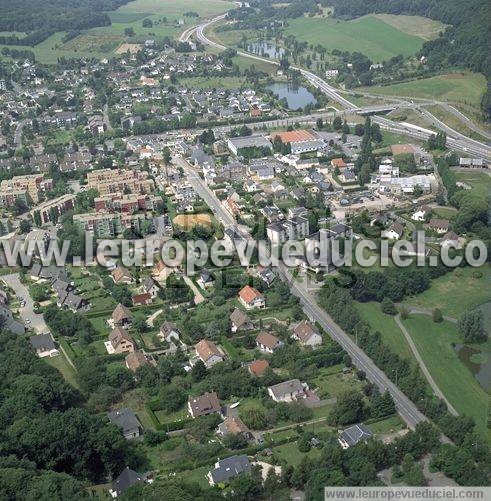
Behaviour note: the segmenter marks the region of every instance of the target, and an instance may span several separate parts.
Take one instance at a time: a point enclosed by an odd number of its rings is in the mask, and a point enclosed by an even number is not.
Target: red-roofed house
[[[265,296],[256,289],[248,285],[239,291],[239,301],[243,304],[245,308],[250,309],[265,308]]]

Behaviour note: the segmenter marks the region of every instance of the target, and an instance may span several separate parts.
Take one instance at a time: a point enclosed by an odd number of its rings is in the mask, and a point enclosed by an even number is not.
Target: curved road
[[[491,160],[491,146],[472,139],[452,129],[428,112],[435,124],[453,137],[447,137],[447,144],[453,149],[462,152],[482,157]],[[338,89],[330,85],[321,78],[313,73],[297,66],[290,66],[297,70],[312,84],[333,100],[352,111],[356,111],[361,109],[347,99],[341,96]],[[205,34],[205,30],[211,25],[225,18],[227,14],[223,14],[194,27],[190,28],[184,32],[181,36],[188,40],[191,36],[196,35],[197,39],[204,44],[220,50],[227,50],[226,46],[210,39]],[[411,136],[422,140],[426,140],[435,132],[420,128],[412,130],[398,123],[385,118],[373,116],[373,120],[383,128],[390,131]],[[262,57],[245,51],[237,50],[237,54],[247,58],[264,62],[277,66],[279,66],[279,62],[271,59]],[[399,101],[398,106],[403,107],[418,109],[418,105],[410,102]]]

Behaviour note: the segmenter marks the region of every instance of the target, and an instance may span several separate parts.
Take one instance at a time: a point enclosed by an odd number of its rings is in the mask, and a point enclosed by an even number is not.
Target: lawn
[[[396,353],[403,358],[412,359],[413,357],[411,350],[403,334],[397,325],[393,317],[382,313],[379,303],[374,302],[362,303],[357,302],[356,306],[362,318],[369,323],[373,330],[380,332],[384,344],[392,351]]]
[[[312,380],[312,387],[318,390],[317,392],[320,398],[325,399],[339,396],[342,393],[352,389],[361,389],[362,385],[352,372],[346,373],[339,371],[339,365],[338,367],[338,372],[334,373],[332,372],[331,368],[319,368],[316,375]]]
[[[78,382],[77,382],[75,369],[70,365],[66,358],[64,354],[60,350],[60,355],[55,357],[46,357],[42,359],[46,362],[54,367],[61,373],[66,381],[72,386],[76,388],[79,388]]]
[[[385,434],[400,430],[406,428],[405,424],[398,415],[397,415],[372,423],[366,424],[374,434]]]
[[[274,457],[280,461],[284,461],[290,465],[295,467],[299,465],[304,457],[308,456],[312,459],[320,459],[320,455],[321,453],[320,449],[313,448],[307,453],[303,453],[298,450],[297,442],[291,442],[272,448]]]
[[[477,270],[469,267],[465,268],[457,268],[443,276],[432,281],[430,288],[424,292],[405,301],[405,305],[431,310],[435,308],[439,308],[446,315],[457,318],[465,311],[471,309],[491,300],[491,289],[490,285],[491,277],[491,269],[485,266]],[[482,276],[478,277],[480,271]]]
[[[329,50],[336,49],[352,52],[356,51],[361,52],[373,61],[380,62],[400,54],[407,56],[412,55],[419,51],[425,41],[419,37],[405,33],[371,14],[349,21],[343,21],[327,18],[309,18],[303,17],[291,20],[288,27],[285,31],[285,35],[293,35],[300,41],[306,41],[310,44],[320,44]],[[360,40],[364,41],[360,45]]]
[[[416,345],[420,354],[436,383],[457,411],[471,416],[475,419],[478,430],[484,435],[491,439],[490,432],[486,427],[486,419],[489,403],[489,396],[481,387],[470,371],[460,360],[451,343],[461,343],[461,338],[455,325],[449,322],[433,323],[429,316],[412,314],[404,323]]]
[[[460,72],[442,75],[385,86],[377,86],[362,88],[362,90],[372,94],[377,94],[435,99],[443,101],[456,102],[464,101],[478,107],[486,88],[486,81],[484,76],[480,74],[468,72]]]

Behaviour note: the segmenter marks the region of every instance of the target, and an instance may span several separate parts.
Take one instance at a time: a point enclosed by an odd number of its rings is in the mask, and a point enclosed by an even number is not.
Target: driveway
[[[38,314],[34,312],[34,303],[29,293],[28,289],[20,280],[19,274],[9,274],[1,277],[1,280],[10,288],[11,288],[18,297],[23,299],[26,303],[24,307],[19,308],[19,314],[24,323],[29,320],[30,324],[26,326],[32,329],[38,333],[47,333],[49,330],[45,322],[42,314]]]

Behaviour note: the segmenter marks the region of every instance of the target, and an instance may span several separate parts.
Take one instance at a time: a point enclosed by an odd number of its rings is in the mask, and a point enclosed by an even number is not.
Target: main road
[[[452,129],[425,110],[425,114],[435,126],[445,131],[448,135],[447,145],[453,149],[466,154],[470,154],[491,160],[491,146],[472,139]],[[329,84],[312,72],[296,66],[290,66],[297,70],[314,86],[320,90],[332,100],[344,107],[346,112],[360,112],[360,108],[346,98],[340,95],[339,90]],[[380,124],[381,128],[423,140],[427,139],[435,132],[421,127],[403,125],[383,117],[374,117],[374,121]],[[189,28],[180,36],[187,41],[193,34],[201,43],[220,50],[227,50],[226,46],[208,38],[204,32],[209,26],[225,18],[227,14],[222,14],[195,27]],[[278,61],[240,50],[236,53],[241,56],[279,66]],[[397,107],[411,108],[419,112],[419,105],[412,101],[397,100]]]
[[[347,333],[343,331],[323,309],[318,305],[315,297],[303,284],[293,280],[288,268],[281,262],[276,270],[281,279],[287,282],[292,293],[298,297],[307,316],[313,321],[319,323],[322,327],[350,356],[354,365],[366,374],[367,379],[377,386],[381,392],[388,390],[393,398],[398,412],[410,428],[414,428],[417,424],[426,420],[426,418],[400,389],[388,378],[350,337]],[[174,162],[184,170],[191,185],[197,193],[207,204],[221,223],[226,227],[234,229],[243,238],[244,242],[254,242],[251,236],[241,225],[240,227],[230,213],[224,207],[216,196],[203,181],[199,175],[187,161],[179,157],[174,157]]]

